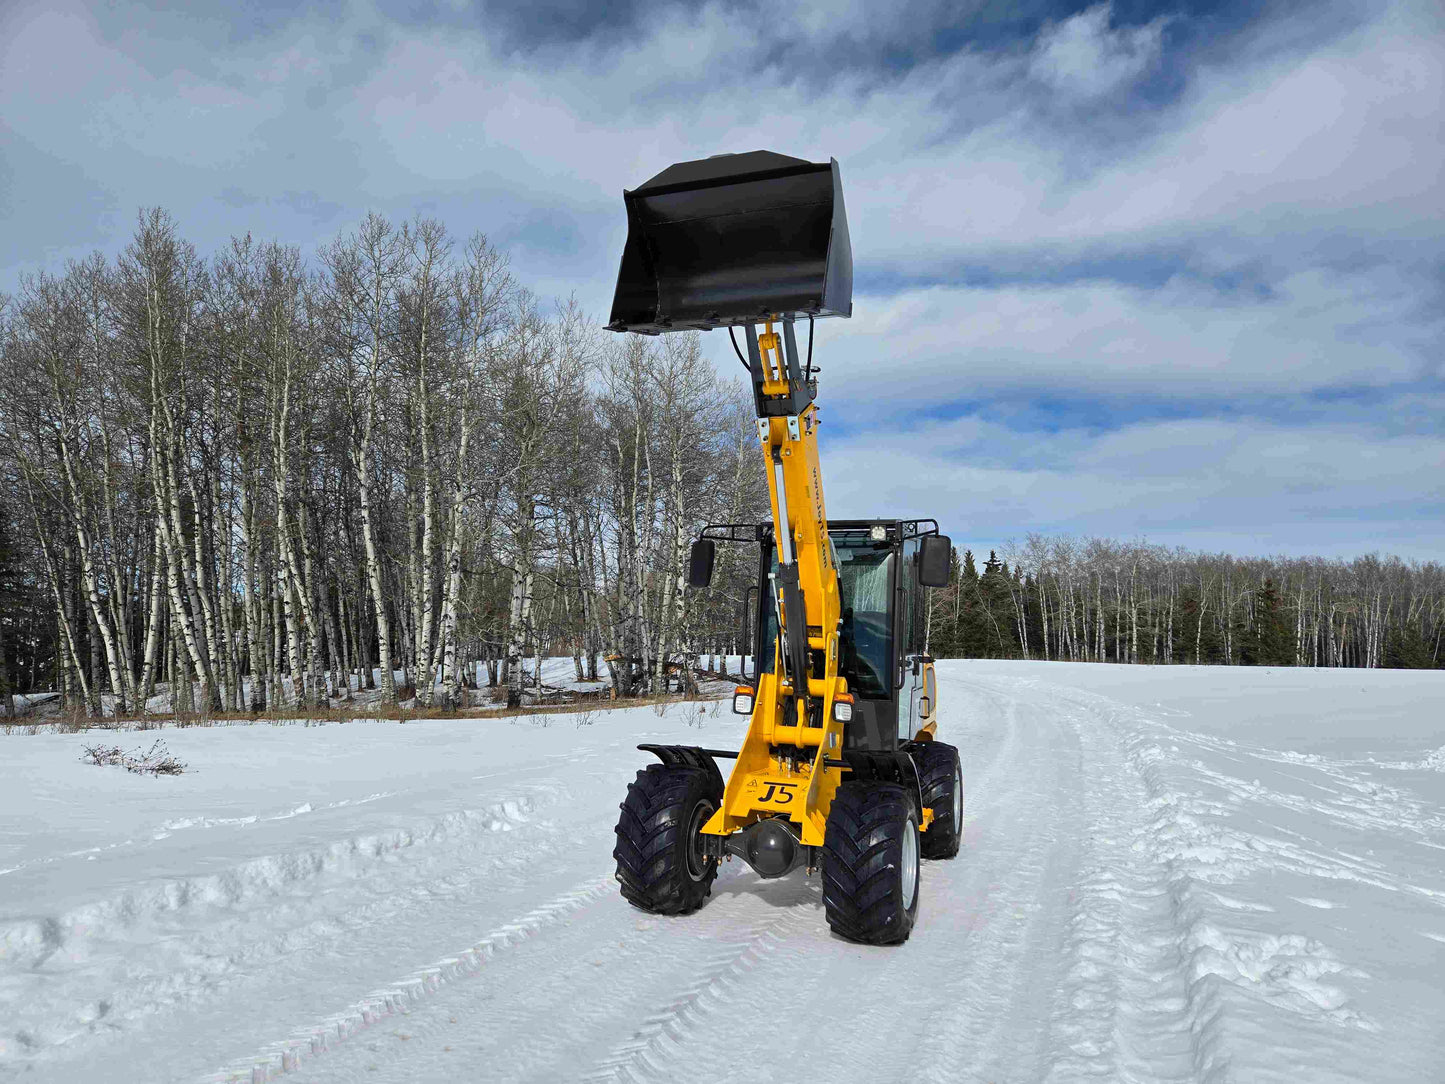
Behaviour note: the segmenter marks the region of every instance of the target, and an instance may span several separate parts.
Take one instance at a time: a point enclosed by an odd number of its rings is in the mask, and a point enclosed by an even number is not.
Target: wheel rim
[[[905,910],[912,908],[917,888],[918,870],[918,830],[910,818],[907,822],[902,842],[902,896]]]
[[[961,772],[961,766],[957,766],[955,770],[955,789],[953,797],[953,829],[955,836],[961,833],[963,817],[963,782]]]
[[[696,804],[689,820],[687,832],[687,865],[689,877],[694,881],[701,881],[705,876],[710,865],[710,861],[704,853],[701,829],[714,812],[714,805],[705,799]]]

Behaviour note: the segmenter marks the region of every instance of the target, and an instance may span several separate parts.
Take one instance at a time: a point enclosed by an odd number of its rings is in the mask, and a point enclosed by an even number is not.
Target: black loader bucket
[[[820,164],[761,150],[675,164],[633,191],[624,191],[629,227],[608,330],[654,334],[761,322],[771,316],[851,316],[852,258],[837,161]]]

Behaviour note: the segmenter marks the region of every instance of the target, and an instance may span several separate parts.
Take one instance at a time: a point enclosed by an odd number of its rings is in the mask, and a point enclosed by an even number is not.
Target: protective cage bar
[[[896,541],[903,541],[941,533],[936,519],[927,518],[912,520],[829,520],[830,533],[834,531],[866,531],[875,526],[891,527],[897,532]],[[698,538],[729,542],[761,542],[773,534],[772,522],[750,523],[708,524],[701,529]]]
[[[703,526],[698,538],[730,542],[759,542],[763,539],[765,528],[763,524],[756,523],[738,524],[711,524]]]

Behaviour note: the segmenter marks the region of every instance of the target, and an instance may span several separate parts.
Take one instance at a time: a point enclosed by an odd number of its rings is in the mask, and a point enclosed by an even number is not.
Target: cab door
[[[937,690],[935,669],[930,657],[926,656],[922,668],[922,680],[918,704],[918,714],[915,721],[914,737],[925,731],[930,735],[936,734],[937,704]]]
[[[911,740],[922,724],[922,704],[924,682],[922,657],[923,623],[922,593],[917,577],[917,558],[919,546],[917,539],[909,539],[903,544],[898,579],[898,626],[896,638],[898,645],[898,738],[900,742]]]

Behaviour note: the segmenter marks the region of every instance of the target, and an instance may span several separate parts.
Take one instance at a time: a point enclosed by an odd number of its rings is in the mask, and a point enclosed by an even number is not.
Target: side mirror
[[[709,539],[698,539],[691,544],[688,583],[691,588],[705,588],[709,586],[712,578],[715,556],[715,542]]]
[[[939,535],[926,535],[920,539],[918,578],[921,585],[927,587],[946,587],[949,581],[952,549],[950,537]]]

